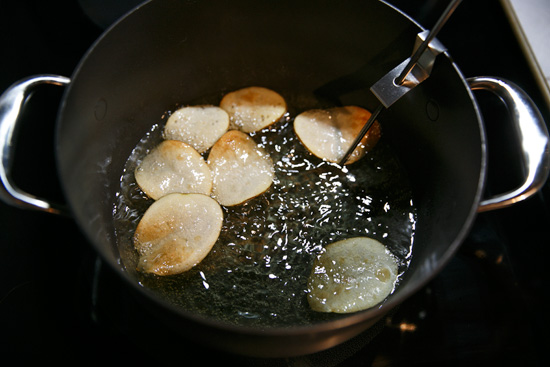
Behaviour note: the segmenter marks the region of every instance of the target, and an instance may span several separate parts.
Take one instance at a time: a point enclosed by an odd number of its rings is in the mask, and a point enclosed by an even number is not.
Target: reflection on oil
[[[340,316],[315,313],[308,308],[306,297],[307,281],[314,258],[325,245],[351,236],[368,236],[379,240],[400,260],[400,274],[405,270],[410,260],[416,213],[407,179],[389,144],[382,138],[373,151],[354,164],[344,167],[318,159],[309,153],[294,135],[291,115],[287,114],[279,123],[250,136],[269,153],[274,163],[275,173],[272,186],[263,194],[237,206],[223,207],[224,219],[221,234],[209,255],[193,269],[176,276],[162,277],[135,273],[142,284],[155,290],[175,304],[196,313],[237,324],[287,325],[307,324]],[[152,202],[138,188],[133,177],[134,169],[149,149],[161,141],[162,123],[153,127],[135,149],[121,178],[121,188],[115,204],[115,218],[119,248],[126,267],[133,273],[137,256],[132,246],[132,234],[142,214]]]

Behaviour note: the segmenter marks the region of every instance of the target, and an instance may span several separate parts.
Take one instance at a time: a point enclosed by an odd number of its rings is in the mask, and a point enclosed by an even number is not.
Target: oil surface
[[[416,214],[407,178],[389,143],[382,137],[374,149],[359,161],[343,168],[315,157],[304,148],[294,133],[292,123],[297,112],[290,112],[279,122],[259,132],[250,134],[271,156],[275,166],[275,179],[269,190],[241,205],[223,208],[224,221],[220,237],[207,257],[190,271],[177,275],[164,277],[136,272],[137,255],[132,244],[132,236],[139,220],[152,201],[143,194],[135,182],[133,171],[145,155],[163,139],[162,132],[166,117],[146,134],[129,157],[123,174],[114,212],[115,227],[122,260],[130,273],[134,273],[144,287],[150,288],[174,304],[190,312],[234,324],[273,326],[305,325],[341,316],[310,311],[306,298],[306,285],[314,258],[325,245],[351,236],[367,236],[379,240],[399,259],[400,273],[406,271],[411,255]]]

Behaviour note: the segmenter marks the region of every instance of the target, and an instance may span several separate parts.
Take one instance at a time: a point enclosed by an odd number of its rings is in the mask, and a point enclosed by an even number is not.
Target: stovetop
[[[235,356],[182,340],[148,318],[135,323],[143,311],[133,297],[97,256],[71,219],[13,208],[0,202],[0,332],[4,340],[0,345],[0,352],[4,359],[13,356],[18,362],[37,357],[44,361],[66,361],[78,364],[111,361],[143,365],[154,362],[189,361],[236,363],[245,366],[423,366],[462,365],[538,366],[546,359],[545,350],[549,341],[547,303],[541,298],[549,279],[545,268],[549,250],[550,220],[548,197],[550,186],[548,182],[535,197],[509,208],[479,215],[470,234],[448,266],[423,289],[405,302],[371,331],[329,351],[298,358],[266,360]],[[80,59],[113,17],[98,18],[88,5],[94,1],[50,2],[31,0],[5,0],[0,3],[1,91],[22,77],[38,73],[52,73],[70,76]],[[465,76],[493,75],[509,79],[520,85],[537,103],[546,121],[550,121],[550,110],[499,0],[463,2],[438,37],[445,45]],[[55,116],[62,90],[47,87],[30,100],[18,143],[14,176],[20,187],[38,195],[63,200],[54,169],[53,146]],[[488,192],[500,192],[515,184],[517,168],[508,135],[504,130],[506,116],[500,105],[488,96],[476,95],[485,118],[489,136],[490,163]],[[428,0],[422,2],[390,1],[429,29],[448,2]]]

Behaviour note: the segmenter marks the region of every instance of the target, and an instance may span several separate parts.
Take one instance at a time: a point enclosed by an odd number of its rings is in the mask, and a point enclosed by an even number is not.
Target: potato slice
[[[249,135],[237,130],[230,130],[219,139],[210,151],[207,162],[212,172],[213,182],[212,196],[222,205],[229,206],[240,204],[251,198],[259,195],[268,189],[273,182],[274,172],[273,162],[269,155],[260,147],[255,142]]]
[[[361,129],[371,116],[370,112],[360,107],[354,106],[345,106],[326,109],[317,109],[305,111],[296,117],[294,123],[294,131],[302,143],[311,153],[320,158],[337,164],[344,156],[347,151],[351,146]],[[365,152],[373,148],[380,137],[381,132],[379,123],[376,120],[365,136],[349,158],[346,164],[351,164],[364,156]]]
[[[258,131],[278,121],[287,111],[286,103],[283,97],[276,92],[266,88],[253,86],[234,91],[227,94],[223,97],[220,103],[220,107],[229,113],[230,120],[230,128],[240,130],[247,133]]]
[[[156,201],[148,208],[138,225],[134,237],[134,245],[140,256],[138,267],[140,271],[164,276],[185,272],[203,260],[210,251],[218,238],[222,227],[223,213],[219,204],[210,197],[202,194],[181,194],[176,193],[167,195]]]
[[[315,261],[313,269],[308,280],[308,303],[313,310],[321,312],[350,313],[373,307],[382,301],[393,291],[397,277],[398,266],[395,258],[379,241],[365,237],[356,237],[339,241],[328,245]]]
[[[169,117],[164,130],[165,139],[170,139],[182,141],[190,145],[200,153],[206,152],[229,128],[229,116],[226,111],[216,106],[207,105],[203,106],[190,106],[181,108],[177,110]]]
[[[193,148],[187,144],[180,141],[172,140],[165,140],[152,150],[143,160],[135,170],[135,178],[137,183],[147,196],[155,200],[169,193],[199,193],[209,195],[212,189],[212,176],[210,170],[203,157]]]

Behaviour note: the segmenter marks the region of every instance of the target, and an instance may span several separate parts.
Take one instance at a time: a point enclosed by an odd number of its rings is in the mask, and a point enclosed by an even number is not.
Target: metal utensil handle
[[[461,2],[463,0],[452,0],[445,10],[440,16],[432,30],[430,30],[423,41],[418,45],[409,59],[403,62],[401,71],[394,77],[393,73],[402,66],[397,66],[371,87],[371,90],[381,102],[368,120],[338,163],[342,166],[346,163],[368,131],[378,116],[383,111],[384,107],[387,108],[403,95],[413,88],[407,87],[401,87],[405,80],[415,67],[429,47],[431,43]],[[429,70],[425,77],[414,84],[416,85],[429,76]],[[440,49],[435,53],[437,54],[444,50]],[[435,54],[429,60],[435,59]]]
[[[488,90],[499,96],[507,107],[512,121],[515,127],[520,146],[524,170],[524,182],[514,190],[483,200],[480,204],[478,212],[482,212],[506,207],[529,197],[538,192],[547,180],[550,170],[550,160],[549,133],[541,114],[529,96],[519,87],[508,80],[491,77],[476,77],[467,79],[472,90]]]
[[[21,114],[27,99],[33,90],[38,86],[44,84],[51,84],[63,86],[67,85],[71,81],[67,77],[56,75],[45,74],[32,76],[21,80],[9,87],[0,97],[0,180],[2,185],[0,187],[0,199],[10,205],[17,207],[34,209],[50,213],[59,214],[65,214],[66,210],[64,206],[35,196],[25,192],[18,188],[12,179],[11,174],[14,146],[13,140],[19,118]]]
[[[410,59],[406,66],[395,80],[396,85],[401,85],[405,80],[407,76],[412,70],[420,58],[427,48],[430,43],[436,36],[451,16],[461,2],[463,0],[452,0],[443,13],[441,14],[436,23],[429,32],[426,38],[420,45],[413,54]]]

